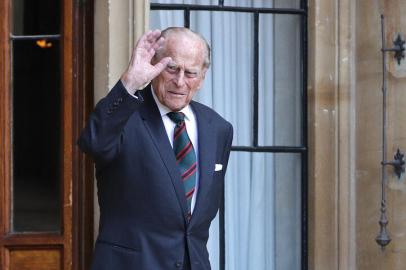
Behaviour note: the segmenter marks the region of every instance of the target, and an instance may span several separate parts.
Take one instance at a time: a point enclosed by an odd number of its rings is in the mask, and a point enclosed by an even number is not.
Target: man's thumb
[[[154,77],[159,75],[166,67],[171,60],[172,60],[171,57],[164,57],[166,58],[162,58],[154,67],[155,67],[155,73],[156,73]]]

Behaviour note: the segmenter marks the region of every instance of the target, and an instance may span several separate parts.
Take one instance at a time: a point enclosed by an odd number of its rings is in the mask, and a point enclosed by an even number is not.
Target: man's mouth
[[[186,94],[178,92],[172,91],[168,91],[170,94],[176,96],[181,97],[186,95]]]

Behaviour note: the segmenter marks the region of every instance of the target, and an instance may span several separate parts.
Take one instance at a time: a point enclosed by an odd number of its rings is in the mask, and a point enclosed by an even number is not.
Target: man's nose
[[[177,86],[177,87],[181,87],[184,86],[185,82],[184,73],[184,71],[180,70],[178,73],[176,79],[175,77],[175,82]]]

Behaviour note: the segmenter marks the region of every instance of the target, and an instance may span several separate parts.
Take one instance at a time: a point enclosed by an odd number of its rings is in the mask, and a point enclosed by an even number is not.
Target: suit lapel
[[[150,87],[142,91],[142,93],[144,100],[144,105],[140,112],[147,130],[151,137],[166,167],[169,174],[177,196],[180,206],[181,207],[185,218],[187,215],[187,204],[181,177],[173,150],[171,146],[159,111],[152,96]]]
[[[217,142],[215,137],[213,136],[211,122],[211,118],[206,114],[201,109],[196,103],[192,102],[191,105],[196,115],[198,130],[198,139],[199,147],[198,145],[199,159],[199,186],[196,203],[192,217],[191,223],[193,223],[200,218],[198,217],[204,213],[204,206],[210,204],[210,187],[212,183],[213,179],[213,175],[215,162],[215,155],[217,146]]]

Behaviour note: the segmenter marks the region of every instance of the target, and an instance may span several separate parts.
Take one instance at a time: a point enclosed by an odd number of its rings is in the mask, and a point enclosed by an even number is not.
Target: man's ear
[[[202,71],[202,76],[198,89],[200,89],[204,82],[206,73],[207,72],[207,68],[204,68]]]
[[[203,81],[205,79],[205,75],[208,69],[209,68],[205,67],[202,72],[203,72],[202,77]]]

